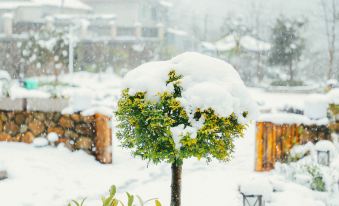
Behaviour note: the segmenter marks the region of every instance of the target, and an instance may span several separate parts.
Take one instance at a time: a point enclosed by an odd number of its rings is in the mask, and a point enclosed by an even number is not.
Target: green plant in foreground
[[[311,189],[314,190],[323,192],[326,191],[326,186],[319,168],[318,167],[314,165],[315,166],[306,166],[306,169],[308,173],[312,176]]]
[[[113,185],[110,189],[109,191],[109,195],[107,197],[101,196],[102,206],[137,206],[133,203],[135,203],[135,199],[139,200],[138,201],[139,206],[144,206],[148,203],[152,202],[153,201],[155,202],[155,206],[162,206],[159,200],[155,199],[151,199],[146,201],[143,201],[141,197],[137,195],[136,196],[129,194],[131,193],[126,192],[127,198],[127,203],[125,204],[120,200],[115,197],[117,191],[116,186]],[[73,201],[67,205],[69,206],[84,206],[84,201],[85,203],[86,198],[81,201],[81,202],[75,200],[71,200]]]

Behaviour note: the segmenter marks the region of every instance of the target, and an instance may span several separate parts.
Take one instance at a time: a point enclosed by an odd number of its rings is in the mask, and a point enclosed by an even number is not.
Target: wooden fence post
[[[259,122],[257,123],[256,124],[256,155],[255,170],[258,171],[263,171],[263,159],[264,147],[263,136],[264,124],[263,122]]]
[[[95,141],[96,151],[96,159],[102,163],[107,164],[113,163],[112,162],[112,135],[110,123],[111,119],[108,117],[104,115],[100,114],[96,114],[95,116],[96,130],[96,137]]]
[[[267,131],[267,144],[265,149],[266,151],[266,159],[265,170],[270,170],[272,169],[274,165],[273,155],[274,141],[273,143],[274,137],[273,124],[271,123],[266,123],[267,127],[265,128],[267,128],[266,133]]]

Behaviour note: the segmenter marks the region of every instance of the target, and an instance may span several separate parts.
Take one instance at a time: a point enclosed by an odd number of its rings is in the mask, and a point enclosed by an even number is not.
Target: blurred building
[[[9,0],[0,0],[0,33],[20,33],[25,32],[29,30],[38,30],[45,21],[47,16],[60,13],[67,14],[88,14],[93,10],[89,6],[79,0]]]
[[[195,42],[193,37],[184,31],[174,28],[169,17],[173,6],[168,0],[10,0],[0,0],[0,68],[9,71],[15,77],[19,72],[25,70],[19,62],[22,51],[17,47],[17,43],[26,42],[30,33],[39,32],[43,29],[50,28],[61,28],[68,37],[72,37],[74,52],[69,51],[74,57],[74,70],[100,71],[110,67],[117,71],[130,69],[146,61],[167,58],[187,50],[193,50]],[[35,68],[29,73],[34,75]]]

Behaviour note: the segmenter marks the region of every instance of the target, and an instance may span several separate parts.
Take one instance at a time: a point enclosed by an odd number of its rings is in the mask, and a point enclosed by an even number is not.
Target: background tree
[[[233,140],[237,137],[242,136],[245,129],[246,125],[239,122],[239,119],[244,119],[248,113],[239,109],[230,108],[238,111],[232,113],[222,114],[213,107],[202,108],[193,106],[192,98],[185,98],[188,90],[183,86],[182,82],[185,81],[185,76],[181,75],[183,73],[194,75],[198,75],[204,74],[205,79],[191,77],[204,84],[204,88],[211,84],[216,91],[212,93],[204,93],[199,89],[200,95],[206,95],[201,99],[208,99],[219,98],[218,106],[223,105],[222,109],[229,108],[224,105],[231,105],[232,98],[226,98],[221,101],[219,91],[227,91],[228,87],[220,85],[227,83],[227,81],[223,81],[215,88],[215,83],[222,77],[227,77],[235,80],[234,84],[235,88],[239,85],[237,95],[246,94],[245,87],[233,68],[229,68],[227,64],[223,64],[226,73],[220,73],[220,62],[216,61],[219,65],[217,66],[214,58],[196,54],[192,55],[188,54],[178,57],[179,61],[187,65],[182,66],[180,71],[175,67],[168,70],[171,66],[166,66],[156,63],[144,65],[127,74],[125,78],[126,85],[138,85],[133,88],[127,87],[123,92],[118,104],[118,108],[116,115],[119,122],[117,136],[121,141],[122,146],[131,149],[133,154],[156,164],[162,162],[166,162],[171,164],[172,171],[171,198],[171,206],[180,206],[181,202],[181,181],[182,167],[184,159],[194,157],[199,159],[204,158],[210,161],[214,158],[223,161],[229,160],[234,147]],[[172,89],[165,91],[155,91],[153,98],[151,92],[144,88],[151,88],[156,90],[164,86]],[[199,62],[204,60],[208,61],[203,68]],[[242,103],[241,97],[233,97]],[[153,86],[155,82],[159,82],[160,86]],[[215,65],[215,68],[206,65]],[[212,79],[207,77],[215,75]],[[154,79],[152,75],[159,77]],[[149,82],[147,78],[153,78]],[[151,75],[147,72],[153,71]],[[153,67],[154,64],[158,66]]]
[[[321,4],[323,12],[323,18],[325,26],[325,31],[327,43],[328,61],[327,79],[335,78],[334,77],[335,74],[334,69],[334,65],[336,49],[336,38],[337,33],[336,26],[337,23],[339,18],[337,16],[337,8],[336,1],[338,0],[321,0]]]
[[[292,82],[295,77],[295,70],[294,65],[300,60],[303,51],[305,47],[304,40],[300,33],[301,29],[305,24],[305,21],[301,20],[288,19],[282,16],[277,19],[272,31],[272,47],[271,52],[269,58],[269,63],[272,65],[278,65],[287,66],[288,70],[289,81]]]

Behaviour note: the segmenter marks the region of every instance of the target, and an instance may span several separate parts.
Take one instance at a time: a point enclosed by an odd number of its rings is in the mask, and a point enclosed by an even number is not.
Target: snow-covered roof
[[[215,43],[216,49],[219,51],[228,51],[233,49],[237,46],[237,42],[239,42],[240,46],[244,49],[250,51],[258,52],[263,51],[267,51],[271,49],[271,45],[270,44],[252,37],[250,36],[244,36],[239,39],[235,36],[233,35],[228,35]]]
[[[258,40],[250,36],[245,36],[240,39],[240,45],[247,50],[252,51],[269,51],[271,48],[271,44],[264,42],[260,40]]]
[[[170,2],[165,0],[160,0],[159,3],[160,5],[164,7],[171,8],[173,7],[173,3]]]
[[[205,49],[209,50],[214,51],[216,50],[216,46],[213,44],[209,42],[201,42],[201,46]]]
[[[187,32],[180,30],[172,28],[168,28],[167,31],[169,33],[179,36],[187,36],[188,35]]]
[[[0,10],[12,10],[16,9],[20,7],[27,7],[46,6],[51,6],[69,8],[73,9],[88,10],[92,10],[92,8],[79,0],[32,0],[28,1],[6,1],[0,2]]]
[[[237,42],[235,36],[233,35],[229,35],[223,38],[224,39],[219,40],[215,43],[216,49],[219,51],[227,51],[231,50],[235,48],[237,44],[235,43]]]
[[[31,2],[23,1],[5,1],[1,2],[0,0],[0,10],[12,10],[22,6],[28,6],[32,4]]]

